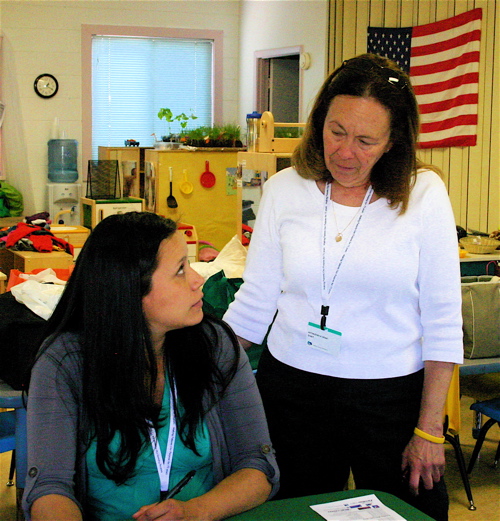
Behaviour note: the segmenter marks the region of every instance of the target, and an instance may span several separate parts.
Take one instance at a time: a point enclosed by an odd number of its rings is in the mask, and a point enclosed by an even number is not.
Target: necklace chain
[[[344,229],[340,231],[338,225],[336,217],[335,206],[335,204],[332,200],[333,214],[334,218],[336,227],[337,229],[337,234],[334,241],[338,242],[342,241],[343,237],[343,234],[352,223],[358,214],[361,208],[362,207],[358,208],[358,210],[351,219],[347,225]]]

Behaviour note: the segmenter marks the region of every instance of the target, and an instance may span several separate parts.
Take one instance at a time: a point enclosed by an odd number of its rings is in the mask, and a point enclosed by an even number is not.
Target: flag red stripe
[[[466,52],[460,56],[451,59],[433,63],[410,67],[410,76],[413,77],[436,73],[455,69],[457,67],[469,63],[479,62],[479,51]]]
[[[472,73],[469,73],[459,76],[450,79],[442,82],[436,82],[431,84],[421,85],[417,85],[413,86],[414,91],[417,96],[420,95],[440,92],[462,86],[460,85],[478,83],[479,78],[479,74],[476,72]]]
[[[425,114],[444,111],[456,107],[464,105],[473,105],[478,103],[478,93],[471,93],[467,94],[460,95],[454,98],[431,103],[423,104],[419,104],[419,110],[421,114]]]
[[[475,20],[482,20],[482,8],[476,8],[478,9],[471,10],[448,19],[423,25],[414,27],[413,30],[413,36],[416,37],[424,36],[459,27]]]
[[[419,148],[459,147],[474,146],[477,142],[477,115],[481,30],[482,8],[478,8],[447,19],[420,26],[404,28],[405,34],[409,34],[410,42],[406,40],[400,56],[394,49],[399,52],[398,43],[399,34],[389,31],[379,35],[380,41],[369,39],[368,44],[376,49],[380,46],[380,51],[394,54],[393,59],[401,60],[410,65],[410,75],[422,118]]]
[[[443,120],[429,123],[421,123],[421,132],[424,133],[432,132],[436,132],[449,129],[458,126],[473,125],[477,125],[477,115],[473,114],[463,115]]]
[[[460,136],[455,136],[447,138],[441,140],[427,141],[428,142],[423,141],[418,143],[418,147],[421,149],[434,148],[457,147],[461,147],[474,146],[477,144],[477,135],[462,135]]]
[[[480,41],[480,37],[481,31],[478,29],[441,42],[432,43],[427,45],[413,46],[412,44],[410,56],[412,57],[421,56],[425,56],[456,48],[469,43],[475,40]]]

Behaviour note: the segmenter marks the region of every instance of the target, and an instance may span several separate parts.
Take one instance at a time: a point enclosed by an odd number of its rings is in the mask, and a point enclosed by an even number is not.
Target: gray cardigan
[[[28,439],[28,472],[23,499],[23,507],[26,519],[30,520],[30,510],[34,501],[43,495],[57,494],[69,497],[85,512],[86,480],[85,447],[78,443],[79,420],[81,412],[81,378],[82,364],[78,337],[71,333],[64,333],[56,338],[37,362],[32,373],[27,409]],[[205,417],[210,435],[215,483],[242,468],[254,468],[262,471],[272,485],[271,497],[276,493],[279,486],[279,472],[270,439],[262,403],[248,359],[241,349],[238,370],[220,401],[208,411]],[[220,326],[215,325],[220,341],[218,366],[225,371],[233,355],[232,341]]]

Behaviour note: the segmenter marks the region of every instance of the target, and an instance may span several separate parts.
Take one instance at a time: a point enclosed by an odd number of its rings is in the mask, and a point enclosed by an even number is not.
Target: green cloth
[[[0,193],[0,217],[10,217],[10,211],[6,204],[5,195],[2,193]]]
[[[221,319],[228,308],[230,303],[234,300],[234,296],[243,282],[243,278],[227,278],[222,270],[208,278],[203,287],[203,312]],[[249,358],[252,369],[257,369],[260,358],[265,342],[262,344],[253,344],[246,352]]]
[[[122,521],[132,519],[131,516],[143,506],[159,502],[160,486],[160,481],[151,444],[148,439],[145,450],[139,455],[137,462],[137,475],[119,487],[101,473],[96,462],[96,450],[97,444],[93,442],[88,451],[86,457],[89,479],[88,494],[92,512],[86,519],[105,521]],[[175,486],[185,475],[189,470],[196,470],[196,475],[175,498],[184,501],[203,494],[210,490],[214,485],[210,439],[207,426],[204,422],[196,443],[200,456],[195,454],[183,444],[177,431],[169,488]],[[157,432],[162,458],[165,458],[169,429],[168,415],[170,408],[169,387],[165,384],[162,406],[162,412],[167,418],[165,425]],[[112,449],[116,450],[119,442],[119,436],[115,435],[111,445]]]
[[[24,208],[23,203],[23,198],[21,193],[11,185],[4,181],[0,182],[0,200],[3,200],[3,204],[4,205],[0,204],[0,217],[12,216],[13,217],[21,216],[23,212]],[[3,216],[1,212],[5,212],[5,207],[9,209],[9,213]],[[4,210],[2,210],[1,206],[4,206]]]
[[[243,282],[243,278],[227,278],[222,270],[208,278],[203,287],[203,311],[206,313],[221,319],[225,313],[229,305],[234,299],[236,293]]]

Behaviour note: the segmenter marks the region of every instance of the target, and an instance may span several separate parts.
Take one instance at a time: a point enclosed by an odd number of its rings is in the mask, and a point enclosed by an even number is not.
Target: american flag
[[[421,114],[420,148],[430,148],[460,146],[475,146],[477,141],[477,116],[480,44],[482,9],[478,8],[447,19],[421,26],[402,28],[368,28],[367,48],[368,52],[385,56],[397,62],[402,69],[409,73]]]

